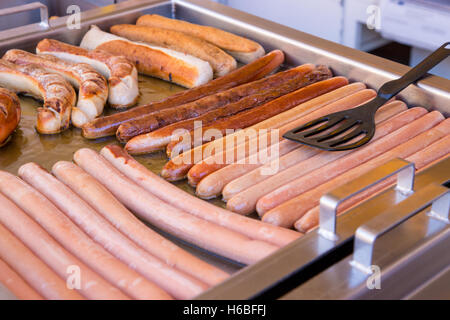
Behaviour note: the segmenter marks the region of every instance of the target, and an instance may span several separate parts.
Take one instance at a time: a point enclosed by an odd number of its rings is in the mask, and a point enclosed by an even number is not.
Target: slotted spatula
[[[390,99],[396,95],[406,87],[423,77],[431,69],[450,55],[450,42],[448,42],[432,53],[420,63],[400,78],[387,82],[378,90],[377,97],[365,104],[355,108],[330,114],[311,121],[301,126],[287,132],[283,136],[284,138],[314,147],[330,151],[339,151],[353,149],[361,146],[368,142],[374,135],[375,131],[375,126],[374,117],[377,110]],[[361,138],[354,142],[346,143],[360,136]],[[326,131],[324,134],[319,134]]]

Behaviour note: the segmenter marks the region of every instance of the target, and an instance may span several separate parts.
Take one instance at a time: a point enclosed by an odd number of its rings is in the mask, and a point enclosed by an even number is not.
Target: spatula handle
[[[378,90],[378,96],[384,99],[389,100],[401,91],[411,84],[415,82],[427,74],[428,71],[445,59],[450,55],[450,42],[447,42],[431,54],[421,62],[400,78],[398,79],[387,82]]]

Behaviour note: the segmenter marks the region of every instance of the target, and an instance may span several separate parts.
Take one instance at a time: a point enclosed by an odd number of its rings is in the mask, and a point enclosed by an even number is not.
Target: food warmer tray
[[[415,196],[420,190],[427,200],[420,201],[415,197],[401,195],[394,187],[337,218],[337,238],[331,240],[315,230],[263,260],[247,268],[180,241],[164,233],[169,238],[207,261],[235,274],[228,280],[200,295],[198,299],[228,299],[275,298],[289,299],[318,298],[349,298],[386,297],[385,290],[368,292],[361,275],[352,278],[353,266],[353,244],[357,230],[371,224],[373,219],[398,205],[412,207],[399,209],[403,218],[416,213],[410,220],[393,221],[391,226],[401,224],[377,241],[377,247],[387,248],[385,241],[393,241],[400,236],[409,239],[401,248],[388,247],[388,254],[381,257],[383,284],[403,286],[394,275],[408,265],[413,269],[421,261],[419,253],[443,256],[447,260],[429,261],[418,278],[420,283],[413,283],[391,294],[397,298],[427,297],[427,293],[446,292],[439,289],[440,279],[449,279],[448,261],[449,254],[441,249],[449,246],[449,225],[443,220],[436,219],[428,221],[432,201],[442,193],[447,190],[441,186],[450,180],[450,160],[446,159],[415,177]],[[336,75],[344,75],[352,81],[361,81],[376,90],[381,84],[407,72],[409,67],[328,41],[266,20],[211,1],[199,0],[142,0],[123,2],[103,8],[97,8],[81,12],[81,29],[68,29],[66,25],[67,17],[52,19],[49,30],[43,30],[37,26],[9,30],[8,37],[0,38],[0,55],[12,48],[32,51],[42,38],[52,38],[77,45],[91,24],[95,24],[106,31],[112,24],[133,23],[143,14],[155,13],[196,23],[214,26],[255,40],[262,44],[266,50],[281,49],[286,53],[286,67],[309,62],[328,65]],[[24,115],[19,128],[10,144],[0,151],[0,168],[15,173],[20,165],[34,160],[48,169],[58,160],[71,160],[74,151],[82,147],[89,147],[98,150],[108,143],[117,143],[113,137],[91,141],[81,138],[79,130],[73,128],[58,136],[38,136],[34,131],[35,107],[39,104],[30,98],[20,97]],[[430,76],[415,85],[408,87],[399,97],[410,106],[422,106],[430,110],[440,110],[447,118],[450,114],[450,81],[436,76]],[[141,97],[139,103],[146,103],[163,98],[182,89],[178,86],[140,75]],[[154,172],[159,173],[166,160],[163,152],[135,158]],[[386,164],[393,174],[400,167],[409,165],[399,160]],[[386,167],[371,172],[370,179],[378,180],[381,171],[385,172]],[[193,194],[193,189],[185,182],[178,182],[177,186]],[[423,228],[432,223],[440,225],[428,232]],[[355,181],[355,190],[364,186],[364,182]],[[216,205],[224,206],[220,200],[213,200]],[[411,232],[421,226],[421,232]]]

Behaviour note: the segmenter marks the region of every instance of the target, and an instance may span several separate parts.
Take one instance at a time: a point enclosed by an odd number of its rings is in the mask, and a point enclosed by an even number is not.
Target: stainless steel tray
[[[106,30],[113,24],[124,23],[133,23],[141,14],[153,13],[218,27],[253,39],[261,43],[267,51],[277,48],[286,52],[286,65],[297,65],[308,62],[329,65],[337,75],[345,75],[352,81],[362,81],[376,89],[384,82],[406,72],[409,67],[324,40],[236,10],[211,1],[199,0],[183,1],[142,0],[138,1],[127,1],[111,6],[89,10],[81,13],[81,28],[77,30],[69,30],[66,26],[66,17],[61,17],[51,21],[49,30],[43,31],[38,28],[27,33],[9,34],[7,38],[0,39],[0,55],[12,47],[32,51],[42,38],[52,38],[77,45],[92,23]],[[29,98],[21,98],[23,105],[24,115],[18,131],[8,146],[0,150],[0,169],[16,173],[19,166],[27,162],[34,161],[49,169],[57,160],[70,160],[74,151],[82,147],[89,147],[97,150],[107,144],[116,142],[114,138],[108,138],[91,141],[81,138],[79,129],[70,129],[60,135],[50,136],[39,136],[34,130],[35,108],[39,103]],[[291,260],[290,264],[278,268],[279,259],[296,246],[307,243],[307,236],[252,267],[246,268],[204,297],[248,298],[260,291],[265,291],[280,280],[301,266],[300,261]],[[450,81],[436,76],[431,76],[404,91],[401,97],[410,106],[421,105],[430,110],[439,110],[447,116],[450,114]],[[162,81],[140,76],[142,95],[139,103],[147,103],[177,92],[181,88]],[[224,259],[210,254],[189,245],[181,244],[194,253],[228,271],[235,272],[242,267]],[[162,152],[136,158],[157,174],[167,159]],[[269,266],[279,271],[272,276],[251,285],[245,280],[246,276]],[[192,193],[193,189],[184,182],[179,182],[178,187]],[[225,288],[234,287],[232,296],[228,296]],[[235,289],[244,284],[249,285],[243,290]],[[223,206],[221,200],[214,200],[215,204]],[[379,206],[372,202],[371,205],[375,211]],[[393,202],[386,202],[388,206]]]

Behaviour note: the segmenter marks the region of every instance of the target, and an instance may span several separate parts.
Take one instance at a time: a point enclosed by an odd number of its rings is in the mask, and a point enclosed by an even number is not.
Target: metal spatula
[[[450,42],[447,42],[431,54],[415,67],[398,79],[387,82],[378,90],[377,97],[365,104],[355,108],[334,113],[311,121],[284,134],[283,137],[306,145],[330,151],[339,151],[357,148],[368,142],[373,136],[375,132],[375,126],[374,117],[377,110],[390,99],[411,84],[415,82],[425,75],[431,69],[450,55]],[[350,141],[355,138],[357,141]]]

